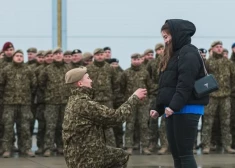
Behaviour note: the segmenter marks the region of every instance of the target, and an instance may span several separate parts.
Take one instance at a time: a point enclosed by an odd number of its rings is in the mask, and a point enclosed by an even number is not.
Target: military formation
[[[155,99],[157,93],[159,72],[158,66],[164,54],[164,45],[160,43],[156,45],[154,49],[146,49],[143,54],[137,53],[133,53],[128,59],[130,62],[130,67],[124,71],[120,66],[118,58],[112,58],[112,52],[110,47],[98,48],[91,52],[82,52],[79,48],[72,51],[64,51],[60,48],[44,51],[31,48],[27,49],[28,62],[24,62],[24,52],[21,50],[16,50],[14,46],[11,42],[6,42],[3,46],[0,57],[0,152],[4,158],[12,157],[13,151],[31,157],[38,155],[49,157],[55,154],[63,155],[64,151],[64,145],[62,139],[62,126],[64,119],[65,109],[70,96],[74,96],[74,92],[79,93],[77,89],[71,89],[65,82],[65,75],[69,70],[83,66],[87,67],[87,72],[92,80],[92,89],[89,98],[96,102],[109,108],[118,109],[134,92],[137,88],[147,88],[147,98],[139,104],[133,110],[132,115],[125,119],[125,124],[121,122],[112,126],[103,128],[106,145],[119,148],[124,148],[128,154],[132,154],[134,150],[139,150],[141,154],[151,155],[156,152],[161,155],[170,153],[168,146],[165,130],[165,117],[156,120],[149,118],[149,110]],[[222,41],[215,41],[209,50],[209,59],[206,58],[207,50],[202,48],[199,51],[204,61],[209,73],[214,75],[219,84],[220,89],[210,95],[210,102],[205,110],[205,114],[202,118],[201,144],[195,142],[195,150],[201,147],[204,154],[208,154],[217,148],[223,147],[226,152],[231,153],[235,153],[235,113],[234,109],[235,99],[235,44],[232,45],[232,54],[230,60],[228,50],[223,49]],[[36,134],[36,141],[38,149],[34,152],[32,149],[32,138],[36,119],[38,122],[38,130]],[[16,129],[13,128],[16,123]]]

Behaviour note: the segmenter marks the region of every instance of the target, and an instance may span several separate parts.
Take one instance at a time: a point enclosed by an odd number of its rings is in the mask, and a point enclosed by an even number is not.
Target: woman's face
[[[170,41],[171,43],[172,37],[170,34],[163,30],[161,33],[162,33],[162,36],[166,45],[167,43],[169,46]]]

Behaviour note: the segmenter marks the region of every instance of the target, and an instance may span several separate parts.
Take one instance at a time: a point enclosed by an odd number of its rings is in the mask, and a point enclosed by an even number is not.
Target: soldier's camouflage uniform
[[[232,146],[235,150],[235,75],[234,77],[235,71],[235,53],[232,53],[231,59],[232,63],[231,62],[232,74],[233,74],[231,80],[232,81],[231,88],[231,128],[232,142]]]
[[[225,58],[221,55],[216,54],[214,53],[212,58],[209,58],[206,62],[207,69],[209,73],[214,75],[217,81],[219,86],[219,90],[210,94],[210,101],[208,105],[205,110],[204,118],[204,123],[202,133],[202,142],[204,146],[204,148],[210,148],[210,144],[212,128],[214,117],[216,110],[219,110],[220,124],[221,122],[222,144],[225,149],[226,148],[231,145],[230,123],[231,101],[230,97],[231,89],[231,79],[232,75],[231,66],[231,61]]]
[[[110,108],[113,108],[113,104],[116,99],[115,96],[117,95],[118,91],[118,75],[114,68],[104,61],[102,62],[97,62],[96,59],[93,63],[87,66],[87,70],[89,75],[93,82],[92,83],[93,89],[94,89],[92,97],[94,101],[98,102],[103,105],[105,105]],[[108,145],[112,146],[116,146],[115,138],[114,133],[112,128],[110,128],[105,130],[105,134],[107,142]]]
[[[35,92],[36,88],[36,78],[35,76],[26,65],[22,63],[18,64],[13,62],[13,63],[3,69],[2,73],[0,77],[0,95],[3,96],[4,110],[3,114],[4,128],[3,147],[4,151],[11,151],[12,147],[12,141],[14,134],[13,127],[15,122],[16,122],[18,130],[20,129],[19,141],[21,142],[20,151],[25,152],[31,149],[32,141],[30,131],[30,123],[33,118],[32,113],[30,108],[31,100],[31,95]]]
[[[67,91],[64,79],[65,74],[69,69],[68,65],[63,62],[53,62],[53,63],[45,67],[40,74],[38,78],[39,84],[39,85],[43,91],[44,89],[45,103],[45,107],[44,116],[46,123],[46,131],[44,139],[44,150],[50,149],[51,151],[54,147],[55,135],[56,129],[60,132],[56,138],[56,144],[58,148],[62,148],[63,147],[62,140],[62,125],[64,114],[65,107],[67,103],[67,99],[66,94]]]
[[[125,168],[129,157],[122,149],[114,148],[106,146],[103,128],[112,127],[125,121],[131,114],[132,109],[139,103],[139,99],[135,96],[130,97],[127,102],[126,102],[116,110],[108,108],[107,106],[101,105],[91,99],[92,93],[91,89],[85,88],[77,88],[72,91],[72,95],[69,99],[68,103],[66,107],[65,115],[63,125],[63,131],[64,153],[65,158],[68,168]]]
[[[148,146],[149,138],[148,122],[149,118],[149,101],[150,96],[152,96],[155,90],[149,75],[146,69],[141,66],[134,66],[132,65],[131,67],[124,71],[122,75],[121,74],[120,85],[120,92],[124,94],[125,98],[125,100],[138,88],[146,88],[148,92],[148,96],[149,98],[146,98],[140,105],[135,108],[134,107],[133,115],[128,118],[126,124],[125,142],[125,146],[128,148],[132,148],[134,144],[134,128],[136,120],[137,117],[139,121],[140,133],[140,141],[142,142],[142,146],[145,148]]]
[[[83,66],[83,61],[80,61],[76,63],[71,62],[69,65],[71,69],[78,68],[82,66]]]

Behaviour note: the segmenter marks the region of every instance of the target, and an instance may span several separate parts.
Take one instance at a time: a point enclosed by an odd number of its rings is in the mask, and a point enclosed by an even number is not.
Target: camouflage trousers
[[[214,120],[212,128],[211,143],[214,147],[214,145],[218,146],[222,146],[221,137],[221,130],[220,117],[219,112],[220,114],[219,108],[216,112],[215,117],[214,115]]]
[[[12,142],[14,135],[14,123],[16,123],[17,128],[17,132],[21,132],[18,136],[18,146],[21,152],[24,152],[31,149],[32,145],[32,140],[30,132],[30,122],[32,121],[33,117],[31,111],[31,109],[29,105],[4,105],[3,119],[4,127],[4,133],[2,146],[4,151],[11,151],[12,147]]]
[[[222,143],[223,147],[227,147],[231,145],[230,123],[230,118],[231,106],[230,97],[220,98],[218,98],[210,97],[210,103],[206,106],[205,110],[204,119],[204,123],[202,133],[202,142],[204,146],[204,148],[209,148],[210,146],[211,137],[212,129],[213,124],[215,115],[217,110],[219,110],[220,123],[221,125]]]
[[[51,151],[54,147],[54,143],[56,140],[56,144],[58,148],[63,148],[62,135],[62,124],[64,115],[65,107],[67,105],[54,105],[46,104],[44,113],[45,123],[46,128],[44,140],[44,150],[50,149]],[[57,136],[55,140],[55,135]]]
[[[4,105],[0,104],[0,149],[2,149],[2,140],[3,136],[4,126],[2,118],[3,110],[3,106]]]
[[[235,148],[235,97],[232,97],[231,100],[231,127],[232,141],[232,147]]]
[[[114,147],[116,147],[116,142],[113,128],[107,128],[106,130],[105,128],[105,133],[106,145]],[[105,102],[98,102],[101,104],[106,106],[110,108],[113,108],[113,103],[112,101],[109,101]]]
[[[138,106],[137,106],[132,113],[132,115],[127,119],[126,124],[125,141],[125,146],[128,148],[132,148],[134,144],[134,139],[133,141],[134,136],[134,132],[135,128],[134,129],[135,123],[137,117],[139,122],[138,124],[140,128],[140,142],[142,143],[142,147],[148,147],[149,137],[148,121],[149,119],[149,108],[147,104],[143,104]]]
[[[30,130],[32,136],[33,134],[34,128],[36,119],[37,107],[39,105],[35,104],[32,104],[31,107],[31,111],[33,115],[33,118],[30,124]]]
[[[38,121],[38,127],[37,138],[36,136],[37,140],[37,147],[39,148],[43,148],[44,144],[44,140],[46,127],[45,124],[46,122],[44,117],[45,105],[46,104],[39,104],[37,107],[36,118]]]
[[[159,136],[162,149],[163,148],[168,148],[168,142],[166,132],[166,118],[165,117],[161,117],[161,122],[159,130]]]
[[[159,135],[159,128],[158,121],[160,120],[151,118],[149,120],[149,128],[150,134],[149,132],[150,138],[150,144],[155,144],[155,147],[158,143]]]

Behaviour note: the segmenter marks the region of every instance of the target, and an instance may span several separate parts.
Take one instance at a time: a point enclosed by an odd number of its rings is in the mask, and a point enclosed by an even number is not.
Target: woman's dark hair
[[[168,62],[170,58],[171,56],[172,58],[173,53],[172,42],[168,43],[170,44],[165,44],[164,54],[160,61],[159,70],[159,72],[164,71],[166,69]],[[170,31],[170,29],[168,23],[166,23],[162,26],[161,31],[161,32],[163,31],[167,33],[167,34],[171,34]]]

